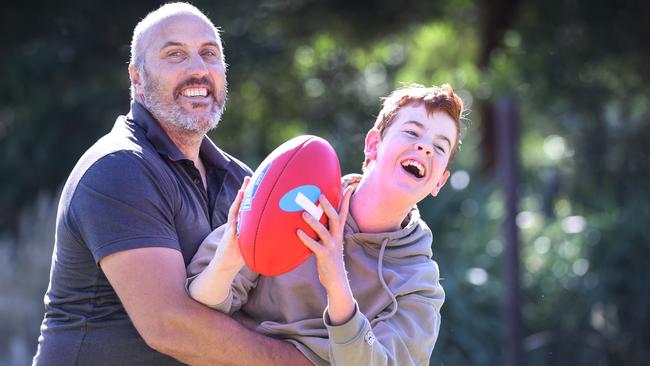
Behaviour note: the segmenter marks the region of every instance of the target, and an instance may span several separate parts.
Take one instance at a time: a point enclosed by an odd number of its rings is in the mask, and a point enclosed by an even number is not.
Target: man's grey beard
[[[214,108],[207,117],[203,116],[194,116],[186,114],[181,106],[173,100],[170,102],[166,101],[161,98],[163,92],[157,79],[149,74],[143,66],[143,86],[144,92],[143,99],[145,106],[154,117],[158,120],[184,130],[202,134],[206,133],[210,130],[216,128],[225,109],[225,103],[227,92],[227,88],[224,83],[224,93],[223,102],[219,103],[218,99],[213,96],[215,100]],[[212,93],[218,92],[213,88]]]

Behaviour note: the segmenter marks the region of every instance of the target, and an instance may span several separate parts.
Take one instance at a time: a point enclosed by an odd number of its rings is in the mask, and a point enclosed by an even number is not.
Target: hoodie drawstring
[[[383,288],[389,295],[393,304],[393,307],[390,313],[382,316],[379,316],[371,321],[371,326],[374,326],[375,323],[391,318],[397,312],[398,308],[398,304],[395,296],[390,289],[386,283],[383,277],[383,260],[385,249],[390,239],[386,238],[382,241],[378,261],[377,271],[379,279]]]

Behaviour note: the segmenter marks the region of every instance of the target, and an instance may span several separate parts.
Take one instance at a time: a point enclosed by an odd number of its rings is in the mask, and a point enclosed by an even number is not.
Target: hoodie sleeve
[[[438,269],[434,261],[432,274],[435,278],[428,289],[397,297],[398,310],[392,317],[374,322],[372,326],[370,322],[356,306],[354,315],[347,323],[333,327],[325,310],[324,321],[327,328],[330,340],[330,359],[332,365],[428,365],[439,331],[441,318],[440,312],[445,296],[444,291],[438,280]]]
[[[212,308],[224,313],[231,314],[240,309],[248,301],[248,292],[256,286],[259,275],[250,270],[246,265],[240,272],[236,276],[231,285],[229,293],[227,297],[222,303],[213,305],[208,305]],[[225,230],[226,223],[215,230],[205,238],[187,268],[187,273],[186,290],[189,295],[189,287],[191,283],[208,265],[214,256]]]

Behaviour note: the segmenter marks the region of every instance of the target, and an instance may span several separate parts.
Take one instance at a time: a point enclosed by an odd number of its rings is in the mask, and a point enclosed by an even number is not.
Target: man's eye
[[[181,51],[170,51],[168,54],[168,56],[174,57],[178,57],[182,56],[182,55]]]
[[[212,50],[206,50],[201,54],[205,57],[207,57],[214,58],[219,56],[219,55],[216,51]]]

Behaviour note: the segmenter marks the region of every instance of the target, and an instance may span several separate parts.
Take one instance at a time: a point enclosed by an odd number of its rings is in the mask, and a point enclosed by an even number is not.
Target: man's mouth
[[[191,78],[186,80],[175,88],[176,95],[185,97],[190,98],[204,98],[213,95],[213,91],[215,90],[214,85],[211,80],[207,77],[200,78]]]
[[[186,88],[180,91],[180,95],[187,97],[207,97],[210,93],[208,88],[202,87],[189,87],[191,88]]]
[[[421,163],[415,160],[411,159],[407,159],[403,161],[402,160],[401,164],[405,171],[414,176],[417,178],[421,178],[425,176],[426,171],[424,165]]]

